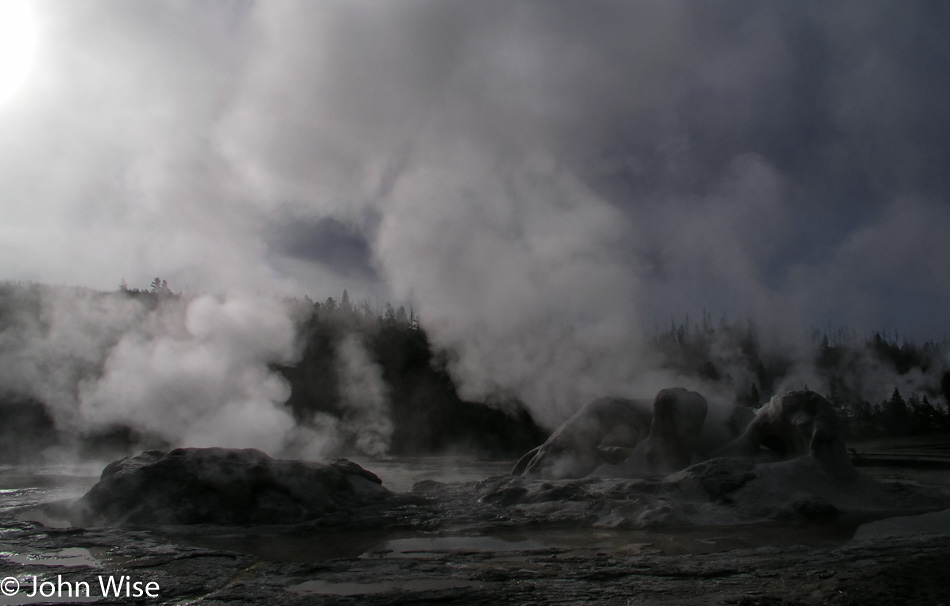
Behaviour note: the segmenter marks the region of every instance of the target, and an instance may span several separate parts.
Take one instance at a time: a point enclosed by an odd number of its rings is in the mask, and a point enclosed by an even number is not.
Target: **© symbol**
[[[5,577],[0,584],[0,592],[5,596],[11,596],[15,595],[19,592],[20,586],[19,581],[14,577]]]

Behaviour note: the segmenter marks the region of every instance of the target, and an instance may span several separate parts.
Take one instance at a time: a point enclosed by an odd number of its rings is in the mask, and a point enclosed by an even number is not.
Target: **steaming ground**
[[[244,296],[179,298],[170,296],[158,301],[83,290],[36,286],[14,290],[36,298],[23,304],[2,333],[0,382],[6,390],[28,395],[45,404],[59,432],[74,438],[121,425],[137,431],[148,442],[178,445],[252,447],[275,453],[283,453],[292,439],[306,441],[311,453],[319,453],[324,438],[315,432],[305,435],[283,404],[290,395],[289,385],[270,365],[291,363],[298,357],[297,329],[287,305],[267,297]],[[70,459],[70,452],[48,453]]]
[[[383,370],[370,358],[358,335],[350,335],[343,340],[338,349],[338,362],[341,385],[342,405],[345,411],[342,420],[342,430],[347,433],[359,452],[374,457],[384,456],[388,453],[393,426],[390,414],[388,388],[383,378]]]
[[[123,431],[126,449],[184,446],[255,447],[276,456],[319,459],[346,451],[357,456],[386,457],[396,440],[402,452],[470,450],[485,446],[524,453],[544,440],[543,432],[518,410],[523,406],[544,429],[551,430],[584,404],[586,395],[616,394],[650,398],[661,388],[679,384],[702,393],[710,404],[705,439],[724,438],[735,403],[757,405],[770,397],[762,377],[771,374],[774,390],[809,388],[847,395],[846,401],[881,403],[895,391],[929,397],[933,415],[944,414],[948,364],[937,344],[911,350],[880,342],[806,346],[767,338],[726,323],[713,331],[706,316],[701,326],[686,324],[657,340],[609,334],[609,327],[578,313],[578,325],[561,325],[527,316],[485,328],[428,315],[418,329],[406,318],[361,315],[352,305],[333,317],[332,306],[252,294],[178,296],[167,293],[101,292],[80,288],[6,284],[0,293],[0,381],[11,438],[30,443],[31,456],[76,460],[82,447]],[[460,402],[455,390],[464,395],[488,394],[485,400],[508,411],[480,412],[479,405]],[[455,349],[443,338],[450,332],[477,335]],[[471,383],[485,365],[492,367],[491,380]],[[818,366],[828,354],[843,358],[834,367]],[[524,329],[515,349],[499,345]],[[907,369],[890,359],[895,354],[913,361]],[[48,445],[51,430],[67,438]],[[590,347],[604,348],[601,356],[590,357]],[[938,429],[936,416],[924,430]],[[447,375],[435,367],[445,359]]]

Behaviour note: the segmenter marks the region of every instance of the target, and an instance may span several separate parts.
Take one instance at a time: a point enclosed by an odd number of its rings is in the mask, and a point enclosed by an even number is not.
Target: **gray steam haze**
[[[512,394],[524,400],[540,423],[553,427],[591,397],[612,393],[643,396],[677,383],[717,399],[716,386],[692,384],[657,368],[641,344],[646,335],[689,313],[754,319],[768,340],[805,351],[810,328],[889,329],[912,339],[945,337],[950,294],[950,4],[943,2],[763,2],[323,1],[126,2],[37,0],[30,3],[39,29],[38,51],[25,87],[0,105],[0,277],[113,290],[121,279],[142,288],[158,274],[187,295],[177,308],[148,313],[134,303],[104,310],[100,301],[59,310],[49,301],[54,330],[0,337],[23,344],[15,359],[0,361],[4,380],[32,383],[63,419],[124,421],[192,445],[253,445],[272,451],[309,440],[280,406],[289,388],[267,365],[297,360],[294,314],[276,302],[281,295],[350,296],[415,305],[435,346],[454,352],[451,371],[465,398]],[[351,418],[328,421],[319,445],[348,430],[369,454],[385,452],[390,429],[386,385],[360,342],[348,340],[337,354]],[[878,401],[902,381],[928,385],[940,377],[880,377],[868,362],[868,397]],[[103,377],[76,383],[83,362],[105,360]],[[822,389],[812,369],[802,367],[794,380]],[[753,370],[735,368],[737,382]]]

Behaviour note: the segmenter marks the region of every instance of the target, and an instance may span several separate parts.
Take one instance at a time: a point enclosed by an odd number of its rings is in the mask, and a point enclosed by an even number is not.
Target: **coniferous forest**
[[[950,398],[950,370],[946,361],[948,344],[946,338],[918,344],[881,331],[862,337],[845,328],[832,333],[813,329],[796,348],[781,342],[764,343],[755,324],[749,320],[733,322],[722,319],[716,325],[704,311],[701,323],[690,323],[689,318],[654,336],[653,343],[665,364],[687,375],[697,375],[731,388],[738,404],[754,407],[789,389],[813,389],[828,398],[836,408],[846,436],[851,439],[906,436],[950,430],[950,417],[946,403]],[[885,395],[875,400],[873,393]]]
[[[335,450],[379,456],[456,452],[489,457],[513,457],[542,442],[551,428],[539,427],[523,403],[510,396],[475,402],[461,399],[449,368],[453,352],[434,348],[417,310],[360,300],[354,303],[347,292],[316,302],[307,297],[281,300],[279,305],[294,320],[295,356],[265,360],[269,372],[282,378],[288,389],[274,400],[298,425],[335,436]],[[117,291],[103,292],[80,288],[16,283],[0,284],[0,405],[3,460],[21,459],[33,452],[68,441],[87,456],[106,456],[140,447],[167,445],[175,439],[133,417],[104,416],[90,403],[90,387],[109,373],[113,351],[129,343],[178,342],[189,329],[186,309],[192,297],[176,293],[158,277],[147,289],[130,288],[123,282]],[[946,361],[947,341],[909,342],[880,331],[861,338],[844,329],[832,334],[816,330],[794,348],[774,338],[763,338],[753,321],[717,321],[704,311],[700,322],[672,321],[667,330],[656,330],[646,341],[653,360],[674,374],[731,394],[736,404],[754,408],[785,390],[807,388],[823,393],[835,405],[849,439],[889,436],[910,436],[950,430],[950,373]],[[169,385],[167,398],[150,405],[175,407],[175,385]]]

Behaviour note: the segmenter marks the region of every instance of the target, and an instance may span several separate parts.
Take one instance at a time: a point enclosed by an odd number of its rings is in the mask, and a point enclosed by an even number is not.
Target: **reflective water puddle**
[[[854,539],[859,540],[895,536],[904,536],[917,534],[938,533],[950,533],[950,509],[912,516],[904,516],[888,518],[860,526],[855,533]]]
[[[10,552],[0,552],[0,557],[7,561],[21,565],[46,566],[62,566],[66,567],[81,566],[100,567],[100,561],[95,557],[89,548],[67,548],[52,554],[21,554]]]

